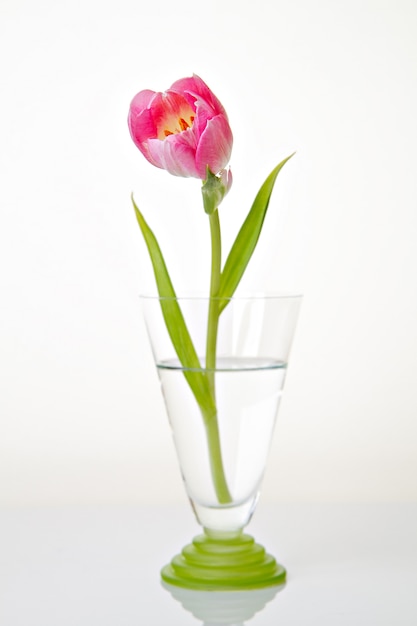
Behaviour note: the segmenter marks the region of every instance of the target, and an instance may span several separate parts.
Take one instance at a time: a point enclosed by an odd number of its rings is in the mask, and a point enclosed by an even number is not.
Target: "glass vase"
[[[162,570],[162,578],[170,584],[199,589],[247,589],[279,584],[285,582],[285,569],[243,530],[254,512],[259,495],[287,370],[289,354],[301,302],[300,296],[280,296],[256,295],[219,301],[204,297],[164,298],[142,296],[144,316],[152,348],[185,488],[198,522],[205,530]],[[177,326],[169,322],[175,306],[176,319],[179,311],[184,324]],[[213,309],[218,312],[213,332]]]

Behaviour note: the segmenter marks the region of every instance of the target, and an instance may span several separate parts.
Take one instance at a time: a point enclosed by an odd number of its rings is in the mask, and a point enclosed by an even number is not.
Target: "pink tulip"
[[[178,80],[164,93],[145,90],[138,93],[131,102],[128,120],[129,128],[133,141],[150,163],[177,176],[206,179],[208,167],[212,173],[221,175],[230,158],[233,139],[226,112],[220,102],[198,75],[192,77]]]

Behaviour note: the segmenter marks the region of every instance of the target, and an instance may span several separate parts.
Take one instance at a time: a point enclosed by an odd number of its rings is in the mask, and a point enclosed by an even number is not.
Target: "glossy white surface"
[[[199,531],[188,507],[142,508],[17,509],[0,511],[0,624],[7,626],[152,626],[184,626],[201,623],[160,585],[159,568]],[[286,566],[289,572],[287,585],[248,622],[253,626],[300,625],[414,626],[417,622],[417,504],[373,505],[265,505],[261,502],[248,531]],[[219,604],[217,594],[210,596],[208,607],[212,619],[205,624],[242,624],[242,602],[262,602],[262,598],[243,596],[236,598],[226,593]],[[204,598],[187,594],[198,613]]]

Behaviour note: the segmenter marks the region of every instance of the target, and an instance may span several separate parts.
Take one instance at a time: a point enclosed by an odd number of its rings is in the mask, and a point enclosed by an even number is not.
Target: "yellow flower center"
[[[195,118],[194,113],[191,108],[187,110],[181,110],[179,115],[171,115],[163,120],[163,122],[158,130],[158,139],[163,140],[167,137],[171,135],[180,133],[186,130],[191,127],[193,123]]]

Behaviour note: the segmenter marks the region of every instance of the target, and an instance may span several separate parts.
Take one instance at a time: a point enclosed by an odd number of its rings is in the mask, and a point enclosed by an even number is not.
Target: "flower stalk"
[[[217,409],[211,414],[202,411],[206,431],[211,473],[216,496],[220,504],[228,504],[232,502],[232,499],[225,476],[218,424]]]
[[[205,368],[214,406],[217,406],[216,397],[215,381],[218,327],[220,314],[218,294],[220,286],[221,266],[221,236],[219,216],[217,207],[209,216],[211,239],[211,273],[209,307],[208,314]],[[213,483],[219,503],[226,504],[232,501],[225,475],[220,442],[217,411],[205,419],[205,423]]]
[[[217,336],[219,317],[219,306],[218,295],[220,286],[221,264],[221,238],[220,225],[218,211],[216,210],[209,216],[211,240],[211,270],[210,293],[207,334],[206,351],[206,367],[208,374],[213,372],[216,366],[216,356]]]

